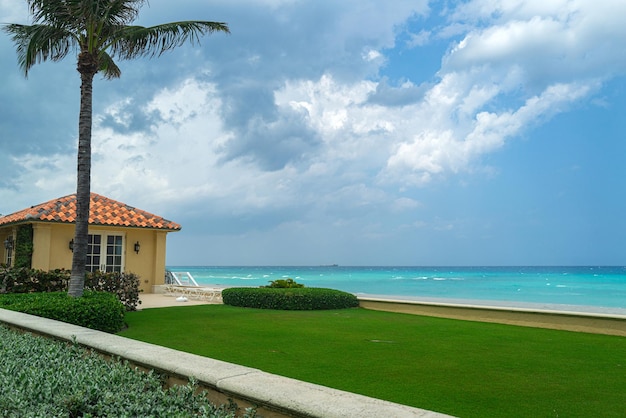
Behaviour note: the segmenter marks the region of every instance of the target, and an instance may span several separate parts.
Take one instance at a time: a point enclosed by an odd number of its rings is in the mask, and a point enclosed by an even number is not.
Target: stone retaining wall
[[[449,303],[432,303],[413,301],[403,301],[374,298],[359,297],[360,307],[367,309],[386,311],[473,321],[499,323],[512,325],[533,327],[622,336],[626,336],[626,316],[620,315],[583,313],[575,312],[525,309],[520,308],[493,307],[473,305],[465,305]]]

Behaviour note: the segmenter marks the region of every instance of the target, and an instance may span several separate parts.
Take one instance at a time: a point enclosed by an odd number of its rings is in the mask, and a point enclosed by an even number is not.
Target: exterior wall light
[[[73,252],[74,242],[74,241],[72,238],[69,243],[69,250]]]
[[[139,254],[140,248],[140,243],[137,241],[134,245],[134,251],[138,254]]]

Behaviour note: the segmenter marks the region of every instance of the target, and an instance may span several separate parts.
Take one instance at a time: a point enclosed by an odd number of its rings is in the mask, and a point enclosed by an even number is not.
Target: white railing
[[[164,294],[168,296],[173,296],[189,298],[189,299],[202,300],[212,302],[221,302],[221,288],[209,287],[200,287],[200,286],[189,272],[172,272],[166,269],[165,278]]]
[[[181,286],[192,286],[199,287],[198,283],[195,280],[192,275],[188,272],[172,272],[168,270],[166,273],[166,284],[173,284]]]

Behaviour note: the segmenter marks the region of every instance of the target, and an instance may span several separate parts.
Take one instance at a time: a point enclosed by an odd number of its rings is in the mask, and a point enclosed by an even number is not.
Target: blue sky
[[[624,192],[626,141],[626,3],[620,0],[575,1],[495,0],[470,1],[380,0],[151,0],[136,23],[146,25],[190,19],[227,21],[232,33],[205,37],[199,46],[186,46],[156,59],[119,62],[123,77],[109,82],[96,76],[94,110],[92,191],[180,222],[184,230],[168,235],[168,265],[311,265],[337,263],[344,265],[623,265],[626,252],[626,198]],[[5,214],[74,192],[79,88],[74,56],[62,62],[36,65],[26,80],[19,70],[13,46],[5,33],[0,38],[2,94],[0,105],[0,213]],[[0,22],[28,23],[25,2],[0,0]]]

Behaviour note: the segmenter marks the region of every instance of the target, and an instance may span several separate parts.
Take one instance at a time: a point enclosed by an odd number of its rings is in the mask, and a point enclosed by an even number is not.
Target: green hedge
[[[62,292],[67,291],[71,271],[63,269],[45,271],[27,268],[9,268],[5,266],[0,268],[0,293]],[[110,292],[116,295],[128,311],[134,311],[139,303],[140,283],[139,276],[133,273],[125,273],[113,272],[105,273],[97,271],[85,274],[85,290]]]
[[[321,288],[229,288],[222,291],[222,297],[224,304],[233,306],[266,309],[289,310],[315,310],[338,309],[357,307],[359,303],[357,297],[349,293],[337,290]]]
[[[6,294],[0,296],[0,308],[36,315],[106,332],[113,333],[120,331],[124,326],[125,308],[115,295],[107,292],[101,292],[85,291],[83,297],[77,298],[70,297],[64,292],[36,293]]]

